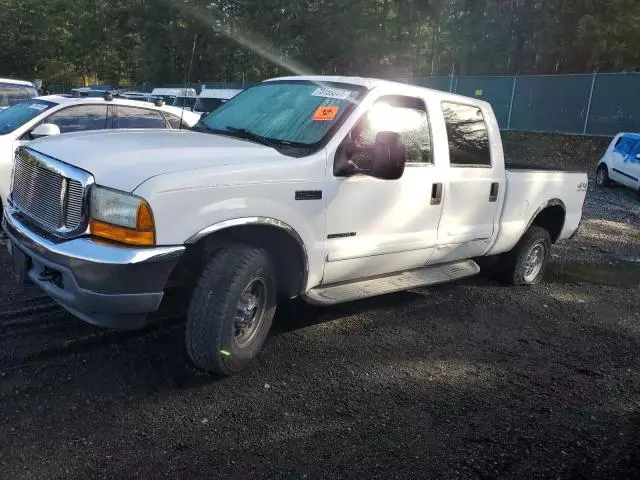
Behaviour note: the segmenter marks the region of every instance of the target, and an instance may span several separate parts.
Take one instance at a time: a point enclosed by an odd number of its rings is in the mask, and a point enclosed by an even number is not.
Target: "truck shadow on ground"
[[[614,296],[614,289],[551,285],[512,290],[477,278],[454,285],[401,293],[331,308],[317,308],[293,301],[280,308],[262,356],[244,373],[218,382],[183,367],[181,318],[159,318],[140,332],[111,332],[88,326],[41,300],[33,303],[32,320],[42,320],[43,310],[53,315],[45,321],[1,330],[0,401],[8,413],[0,426],[0,451],[5,452],[2,469],[10,479],[23,470],[44,465],[52,477],[181,477],[197,471],[224,478],[318,475],[325,478],[352,470],[354,477],[455,478],[528,478],[534,471],[544,477],[581,479],[594,478],[638,478],[640,432],[634,371],[640,364],[640,334],[632,322],[634,298],[623,297],[609,306],[602,300]]]

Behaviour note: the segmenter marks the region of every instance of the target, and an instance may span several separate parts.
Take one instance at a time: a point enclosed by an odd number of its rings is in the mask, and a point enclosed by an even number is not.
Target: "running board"
[[[307,292],[304,298],[309,303],[317,305],[332,305],[420,287],[444,283],[478,274],[480,270],[479,266],[472,260],[466,260],[452,263],[437,265],[371,278],[316,287]]]

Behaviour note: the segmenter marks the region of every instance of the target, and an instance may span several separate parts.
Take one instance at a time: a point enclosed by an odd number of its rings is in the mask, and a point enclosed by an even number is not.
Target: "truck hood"
[[[216,166],[270,161],[286,158],[275,149],[247,141],[224,136],[186,131],[158,130],[121,130],[109,131],[81,132],[43,138],[30,143],[28,147],[36,151],[82,169],[92,174],[97,184],[130,192],[143,182],[151,177],[163,174]]]

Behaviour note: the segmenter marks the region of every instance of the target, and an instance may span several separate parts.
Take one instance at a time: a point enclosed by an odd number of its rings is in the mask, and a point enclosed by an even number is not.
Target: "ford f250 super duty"
[[[505,165],[499,129],[491,107],[485,102],[419,87],[378,80],[341,77],[297,77],[269,80],[244,91],[204,119],[191,131],[109,131],[73,134],[37,140],[17,150],[11,192],[4,218],[16,275],[36,284],[74,315],[96,325],[118,328],[139,328],[159,308],[165,291],[173,285],[187,291],[190,299],[186,319],[186,349],[193,363],[206,371],[226,375],[241,370],[257,354],[268,333],[278,300],[299,296],[316,305],[330,305],[406,289],[442,283],[479,273],[478,257],[494,257],[503,280],[516,285],[532,285],[542,280],[553,243],[573,236],[578,229],[587,186],[587,174]]]

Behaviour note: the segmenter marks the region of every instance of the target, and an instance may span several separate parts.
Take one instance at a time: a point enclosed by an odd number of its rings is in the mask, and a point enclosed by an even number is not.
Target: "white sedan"
[[[169,129],[190,128],[196,124],[201,116],[177,107],[165,106],[157,106],[152,103],[115,98],[116,99],[86,97],[58,96],[53,95],[25,100],[0,112],[0,214],[9,192],[11,171],[14,152],[18,146],[40,137],[91,130],[114,129]]]

